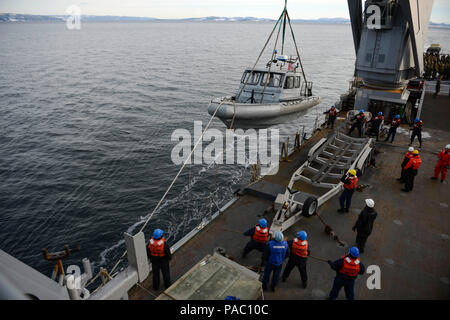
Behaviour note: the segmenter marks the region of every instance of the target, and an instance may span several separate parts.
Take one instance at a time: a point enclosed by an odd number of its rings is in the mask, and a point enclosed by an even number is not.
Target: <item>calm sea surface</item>
[[[96,271],[100,266],[111,267],[124,250],[123,232],[136,233],[156,205],[180,167],[171,163],[171,151],[176,143],[171,141],[171,133],[178,128],[186,129],[193,133],[193,121],[202,121],[205,126],[210,117],[207,112],[208,102],[215,97],[234,94],[244,68],[253,65],[273,25],[269,23],[82,23],[82,30],[70,31],[62,24],[49,23],[31,24],[0,24],[0,248],[49,276],[52,264],[42,258],[41,249],[45,247],[52,251],[62,250],[63,245],[80,246],[83,250],[64,263],[79,263],[82,257],[89,257]],[[314,81],[314,92],[325,100],[309,115],[293,123],[279,127],[283,135],[293,136],[298,128],[304,125],[310,130],[316,117],[347,90],[352,76],[355,57],[350,25],[310,25],[296,24],[294,28],[308,79]],[[192,165],[186,169],[145,231],[147,236],[156,226],[165,230],[168,241],[172,244],[197,225],[209,210],[209,203],[205,199],[212,190],[218,204],[224,204],[231,198],[233,189],[249,180],[249,167],[242,165]],[[450,29],[431,28],[426,45],[439,42],[446,52],[450,52]],[[213,127],[223,130],[225,125],[214,119]],[[286,52],[295,54],[291,46]],[[269,61],[266,54],[262,63]],[[214,184],[216,169],[219,174]]]

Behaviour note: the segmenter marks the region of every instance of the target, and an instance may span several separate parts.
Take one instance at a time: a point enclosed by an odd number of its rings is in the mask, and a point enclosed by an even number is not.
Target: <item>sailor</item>
[[[434,176],[430,178],[436,181],[439,177],[439,174],[441,174],[441,184],[445,180],[447,173],[448,168],[450,164],[450,144],[445,147],[445,149],[441,151],[438,155],[439,159],[434,171]]]
[[[392,138],[391,143],[393,143],[397,130],[401,123],[400,115],[396,115],[396,117],[391,121],[391,125],[389,130],[388,135],[384,141],[385,142],[387,142],[391,136],[392,134]]]
[[[413,156],[408,162],[404,168],[405,174],[404,172],[405,187],[400,191],[408,192],[413,190],[415,177],[422,162],[418,150],[414,150],[413,152]]]
[[[418,118],[417,117],[414,121],[414,124],[412,129],[410,129],[414,132],[412,132],[410,146],[412,145],[415,137],[417,136],[420,144],[419,148],[423,147],[422,146],[422,133],[423,121]]]
[[[275,234],[275,239],[270,241],[265,247],[263,256],[266,263],[264,271],[263,282],[263,289],[266,290],[271,275],[273,271],[271,286],[271,290],[275,293],[275,288],[279,281],[283,261],[289,256],[289,248],[287,243],[284,239],[283,235],[279,230]]]
[[[364,111],[362,108],[359,113],[351,119],[352,121],[356,120],[353,124],[348,133],[349,137],[350,136],[354,129],[357,128],[359,133],[359,137],[362,137],[363,130],[363,126],[365,122],[365,118]]]
[[[341,258],[333,262],[328,259],[328,263],[332,269],[336,271],[336,276],[334,280],[333,286],[330,292],[328,299],[335,300],[338,296],[340,289],[344,287],[346,297],[349,301],[354,299],[354,284],[356,279],[358,275],[364,274],[365,270],[365,266],[361,262],[359,258],[359,251],[357,247],[352,247],[349,251],[349,253]]]
[[[351,168],[341,179],[341,180],[344,184],[344,190],[341,195],[339,199],[340,203],[340,209],[337,211],[341,213],[345,212],[349,212],[349,209],[351,205],[351,200],[354,192],[357,186],[358,180],[357,174],[356,170],[352,169]]]
[[[255,249],[263,253],[266,244],[268,239],[269,234],[269,230],[267,226],[267,221],[264,219],[260,219],[256,225],[244,233],[245,236],[250,236],[251,238],[247,245],[243,248],[242,258],[245,258],[248,253],[254,249]]]
[[[332,130],[334,127],[334,123],[336,119],[337,115],[337,110],[334,104],[328,111],[324,112],[324,114],[328,114],[328,119],[326,128],[328,128],[331,126]]]
[[[357,232],[356,239],[356,244],[358,248],[360,253],[364,253],[365,244],[368,238],[372,232],[374,222],[377,216],[377,212],[374,208],[375,202],[371,199],[366,199],[365,201],[366,205],[359,215],[357,220],[355,224],[352,229],[352,230]]]
[[[288,245],[290,250],[290,254],[289,259],[285,268],[282,275],[282,281],[285,282],[289,276],[293,268],[297,267],[300,273],[303,288],[307,288],[307,273],[306,268],[307,260],[307,256],[310,255],[310,248],[307,239],[307,233],[304,231],[300,231],[295,239],[288,241]]]
[[[438,78],[436,82],[435,88],[435,92],[433,96],[435,97],[439,94],[441,86],[441,82],[442,76],[438,77]]]
[[[169,262],[171,259],[171,250],[164,237],[163,236],[163,231],[160,229],[155,229],[153,235],[153,237],[149,240],[148,251],[152,265],[153,281],[153,289],[158,290],[160,282],[160,270],[164,281],[164,285],[166,289],[171,286],[170,273]]]
[[[401,167],[401,176],[397,180],[403,183],[405,182],[404,179],[404,175],[405,173],[404,168],[411,158],[413,157],[413,153],[414,149],[413,147],[409,147],[408,151],[405,155],[402,162]]]
[[[379,141],[379,133],[381,126],[384,121],[384,117],[382,112],[379,112],[377,116],[371,120],[370,119],[371,125],[372,125],[370,130],[369,135],[375,135],[376,137],[376,141]]]

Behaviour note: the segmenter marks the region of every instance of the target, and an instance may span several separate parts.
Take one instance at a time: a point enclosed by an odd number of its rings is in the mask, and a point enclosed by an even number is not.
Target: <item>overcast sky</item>
[[[79,1],[73,0],[0,0],[0,13],[47,14],[66,14],[66,8],[74,4],[81,8],[82,14],[91,15],[106,15],[166,18],[179,18],[213,16],[224,16],[228,17],[239,16],[250,16],[262,18],[278,18],[284,4],[284,0],[83,0]],[[339,17],[348,18],[347,0],[288,0],[288,8],[292,19],[312,19],[324,17],[334,18]],[[436,22],[443,22],[450,23],[450,0],[434,0],[434,6],[431,21]]]

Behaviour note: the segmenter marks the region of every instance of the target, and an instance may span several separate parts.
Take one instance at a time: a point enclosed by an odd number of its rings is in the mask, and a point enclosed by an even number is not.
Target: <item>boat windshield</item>
[[[246,83],[247,80],[247,84],[252,85],[257,85],[259,82],[260,81],[262,72],[256,71],[255,70],[252,74],[251,71],[248,70],[244,72],[244,73],[241,80],[241,83]]]
[[[264,86],[266,81],[267,81],[267,72],[258,71],[254,71],[253,74],[250,70],[246,70],[243,75],[241,81],[241,83],[247,83],[247,85],[258,85],[258,83],[262,86]],[[271,71],[270,76],[267,85],[269,87],[281,87],[283,78],[283,74],[279,73],[272,73]]]
[[[261,86],[264,86],[267,81],[267,87],[280,87],[282,83],[283,75],[284,74],[277,73],[273,73],[271,72],[268,81],[267,78],[267,73],[264,73],[263,77],[261,81]]]

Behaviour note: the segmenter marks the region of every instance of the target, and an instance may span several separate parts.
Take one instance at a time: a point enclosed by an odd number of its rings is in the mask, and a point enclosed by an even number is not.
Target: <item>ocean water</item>
[[[96,272],[101,265],[110,269],[124,250],[123,232],[136,233],[166,190],[179,168],[171,162],[171,151],[176,143],[170,140],[174,129],[186,129],[193,133],[194,121],[208,122],[207,106],[212,98],[232,94],[236,91],[244,68],[252,66],[272,28],[271,23],[83,23],[81,30],[69,30],[61,23],[0,24],[0,248],[49,276],[53,265],[43,259],[41,249],[46,248],[50,251],[61,251],[64,245],[81,246],[81,251],[68,259],[64,264],[79,263],[84,256],[90,259]],[[304,126],[310,131],[316,119],[348,89],[353,73],[355,55],[350,25],[318,25],[296,24],[294,28],[307,78],[314,82],[314,92],[323,98],[323,102],[308,115],[293,123],[278,126],[283,136],[293,137],[298,129]],[[250,171],[247,165],[212,165],[189,165],[145,230],[147,238],[156,226],[165,230],[168,241],[172,244],[197,225],[209,211],[209,202],[204,199],[212,192],[216,202],[222,205],[231,199],[234,188],[249,181]],[[426,45],[439,42],[447,53],[450,49],[450,30],[430,28]],[[217,119],[211,127],[224,130],[224,125]],[[289,38],[286,53],[295,53]],[[273,43],[261,62],[268,62]]]

